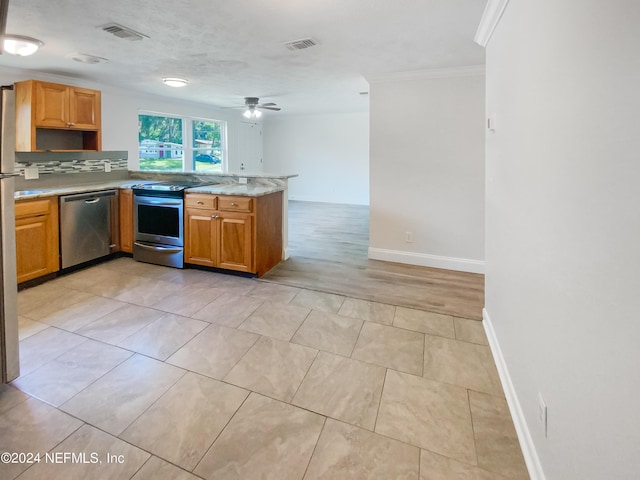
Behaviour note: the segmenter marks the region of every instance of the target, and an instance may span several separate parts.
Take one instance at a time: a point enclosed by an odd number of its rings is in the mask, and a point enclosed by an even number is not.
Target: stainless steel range
[[[134,197],[134,235],[133,258],[138,261],[179,268],[183,268],[184,257],[183,253],[184,249],[184,190],[195,185],[189,184],[163,183],[155,183],[151,184],[139,184],[132,186]]]

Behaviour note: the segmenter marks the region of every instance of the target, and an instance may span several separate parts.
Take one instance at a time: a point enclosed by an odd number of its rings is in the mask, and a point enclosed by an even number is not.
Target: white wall
[[[238,141],[239,122],[243,119],[241,110],[221,110],[207,105],[129,91],[85,80],[31,71],[3,68],[0,72],[0,84],[5,85],[24,80],[36,79],[101,90],[102,94],[102,150],[127,150],[129,154],[129,168],[135,170],[139,168],[138,151],[138,113],[140,110],[227,121],[228,171],[239,171]]]
[[[627,480],[640,478],[640,132],[638,122],[640,107],[640,4],[637,0],[540,2],[536,0],[510,1],[487,47],[487,114],[496,116],[497,132],[487,134],[486,313],[513,386],[514,413],[524,432],[524,451],[535,461],[536,453],[547,480]],[[541,393],[548,406],[548,438],[538,422],[537,392]],[[533,479],[544,478],[532,468]]]
[[[420,78],[372,80],[370,88],[370,197],[370,258],[474,272],[482,272],[484,256],[484,74],[476,69],[473,75],[436,78],[442,75],[455,75],[460,72],[433,72]],[[405,242],[405,232],[413,232],[413,243]]]
[[[296,173],[300,176],[289,181],[289,198],[297,200],[368,205],[369,201],[369,123],[368,112],[324,115],[286,116],[271,115],[263,124],[264,170],[272,172]]]

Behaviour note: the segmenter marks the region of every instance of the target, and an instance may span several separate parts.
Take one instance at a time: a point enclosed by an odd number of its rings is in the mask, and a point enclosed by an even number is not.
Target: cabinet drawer
[[[215,209],[216,209],[216,201],[217,197],[215,195],[203,194],[187,194],[185,197],[185,206],[188,208]]]
[[[23,202],[15,202],[15,214],[16,218],[28,216],[32,216],[46,214],[50,214],[51,203],[51,199],[45,199],[41,200],[31,200]]]
[[[246,197],[241,197],[220,196],[218,199],[218,209],[224,211],[251,212],[253,211],[253,199]]]

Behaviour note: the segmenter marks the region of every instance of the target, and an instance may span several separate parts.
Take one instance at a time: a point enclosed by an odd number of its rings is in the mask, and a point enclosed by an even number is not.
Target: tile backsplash
[[[105,172],[105,164],[109,163],[112,171],[127,170],[128,166],[127,162],[128,152],[124,151],[106,151],[104,152],[16,152],[15,160],[14,171],[24,177],[24,170],[28,167],[37,167],[39,175],[56,174],[68,174],[92,172]]]

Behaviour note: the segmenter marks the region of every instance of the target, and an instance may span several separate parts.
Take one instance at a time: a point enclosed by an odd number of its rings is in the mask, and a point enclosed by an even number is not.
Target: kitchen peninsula
[[[57,204],[57,196],[113,189],[118,189],[119,206],[115,206],[116,216],[114,227],[116,238],[112,238],[113,250],[131,253],[133,244],[134,218],[131,186],[143,183],[179,183],[198,186],[184,189],[185,206],[184,225],[185,263],[239,271],[261,275],[287,256],[287,180],[297,175],[243,174],[206,174],[190,172],[171,172],[125,171],[118,174],[100,172],[78,175],[58,174],[44,175],[38,180],[17,179],[16,190],[16,205],[23,207],[31,201],[49,199],[52,206]],[[52,273],[58,270],[49,268],[45,272]],[[50,259],[46,259],[49,266],[54,262]],[[30,279],[41,275],[31,275]]]

